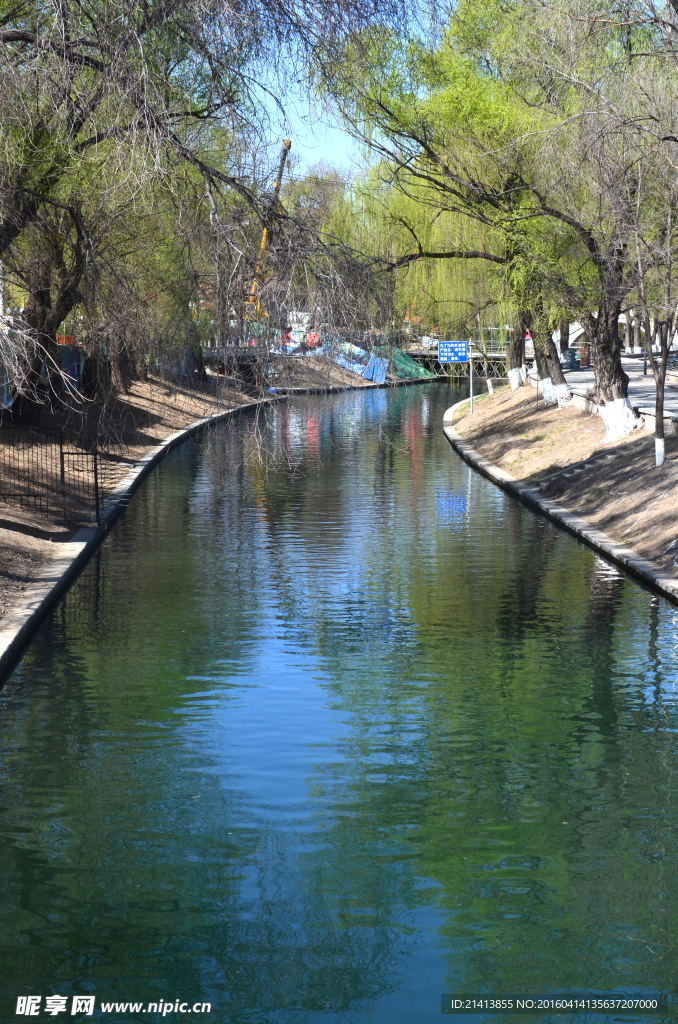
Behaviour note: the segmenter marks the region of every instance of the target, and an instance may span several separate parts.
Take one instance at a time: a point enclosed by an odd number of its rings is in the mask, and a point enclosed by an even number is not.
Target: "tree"
[[[4,0],[0,4],[0,71],[3,81],[4,116],[0,130],[0,254],[19,267],[18,254],[30,247],[32,272],[22,274],[29,296],[25,326],[32,340],[27,374],[34,379],[59,325],[81,299],[83,278],[99,261],[96,191],[102,166],[106,166],[109,191],[99,201],[109,212],[126,206],[130,219],[145,196],[176,189],[177,167],[184,164],[201,188],[199,203],[206,203],[212,229],[223,237],[233,195],[248,208],[250,217],[261,225],[267,216],[266,174],[257,175],[250,153],[265,135],[266,107],[283,58],[286,72],[300,69],[312,54],[330,46],[339,35],[387,18],[395,26],[408,14],[395,0],[316,0],[312,5],[300,0],[245,0],[233,6],[212,0],[163,0],[151,6],[126,0],[113,6],[105,0],[65,1],[45,8],[31,0],[18,6]],[[79,198],[84,191],[89,197],[90,220],[86,220]]]
[[[635,134],[627,131],[620,136],[611,131],[608,110],[623,96],[629,69],[617,69],[600,84],[604,102],[592,101],[589,90],[562,87],[535,54],[542,42],[541,25],[530,25],[527,4],[483,6],[464,3],[458,4],[443,42],[431,52],[415,45],[407,56],[369,38],[362,51],[364,74],[347,74],[336,84],[326,82],[351,130],[386,162],[394,186],[433,209],[451,211],[489,230],[492,247],[480,250],[451,238],[444,252],[432,252],[419,245],[399,263],[422,259],[483,260],[505,267],[511,285],[518,261],[518,278],[529,279],[530,308],[526,312],[558,323],[563,309],[578,310],[586,322],[593,342],[597,397],[602,402],[626,396],[627,379],[621,364],[617,320],[634,279],[626,256],[636,209],[633,173]],[[597,70],[590,53],[581,58],[590,80]]]
[[[537,35],[536,57],[523,51],[520,59],[524,65],[538,65],[543,76],[550,78],[553,92],[575,93],[584,100],[586,117],[597,133],[593,148],[616,147],[619,158],[616,190],[623,195],[620,240],[617,256],[618,277],[627,292],[634,292],[641,312],[634,326],[638,336],[643,321],[647,354],[655,379],[656,465],[664,461],[664,389],[669,347],[678,325],[678,309],[673,280],[675,258],[676,170],[675,146],[678,141],[678,124],[675,112],[678,60],[678,4],[639,0],[618,3],[571,0],[557,6],[540,0],[530,0],[523,9]],[[659,362],[652,351],[655,339],[659,344]]]

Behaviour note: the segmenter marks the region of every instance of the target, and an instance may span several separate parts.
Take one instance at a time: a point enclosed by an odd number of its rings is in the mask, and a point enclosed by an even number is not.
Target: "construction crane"
[[[265,254],[268,243],[268,223],[264,224],[258,259],[251,285],[248,299],[244,305],[244,322],[255,318],[261,311],[260,299],[258,295],[258,284],[263,268]],[[267,219],[275,209],[279,194],[285,165],[291,145],[291,140],[284,139],[277,176],[274,184],[271,202]]]

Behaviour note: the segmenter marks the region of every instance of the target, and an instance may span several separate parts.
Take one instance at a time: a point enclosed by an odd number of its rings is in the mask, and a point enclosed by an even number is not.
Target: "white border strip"
[[[139,460],[103,503],[100,525],[81,528],[69,542],[55,544],[57,551],[37,575],[35,582],[29,586],[7,616],[0,621],[0,687],[22,656],[26,645],[67,588],[79,573],[94,550],[103,539],[138,487],[154,466],[174,447],[188,436],[209,424],[257,407],[273,404],[275,396],[262,400],[247,403],[193,422],[189,426],[170,435]]]
[[[543,498],[536,490],[523,484],[476,452],[451,426],[454,411],[470,399],[465,399],[446,411],[443,418],[443,431],[453,447],[464,460],[503,489],[533,507],[618,565],[674,602],[678,604],[678,579],[665,573],[656,563],[644,558],[632,549],[616,542],[606,534],[556,503]]]

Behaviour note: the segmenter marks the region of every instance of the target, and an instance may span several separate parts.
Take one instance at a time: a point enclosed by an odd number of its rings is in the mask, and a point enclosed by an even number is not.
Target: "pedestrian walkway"
[[[628,396],[636,413],[654,415],[655,411],[656,388],[653,375],[649,365],[647,375],[644,375],[644,356],[631,357],[622,355],[622,365],[629,378]],[[586,397],[587,392],[594,388],[594,372],[592,368],[563,371],[572,393]],[[678,386],[667,385],[665,391],[664,418],[678,421]]]

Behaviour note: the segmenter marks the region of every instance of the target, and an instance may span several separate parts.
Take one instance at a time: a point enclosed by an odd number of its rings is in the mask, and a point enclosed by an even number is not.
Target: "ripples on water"
[[[9,1018],[19,993],[96,993],[98,999],[212,1001],[212,1020],[234,1022],[413,1021],[438,1019],[441,992],[670,991],[676,984],[676,678],[676,612],[466,468],[441,435],[442,411],[458,397],[444,385],[405,389],[294,400],[256,421],[245,417],[173,452],[155,472],[45,627],[0,695],[0,864],[2,986]]]

